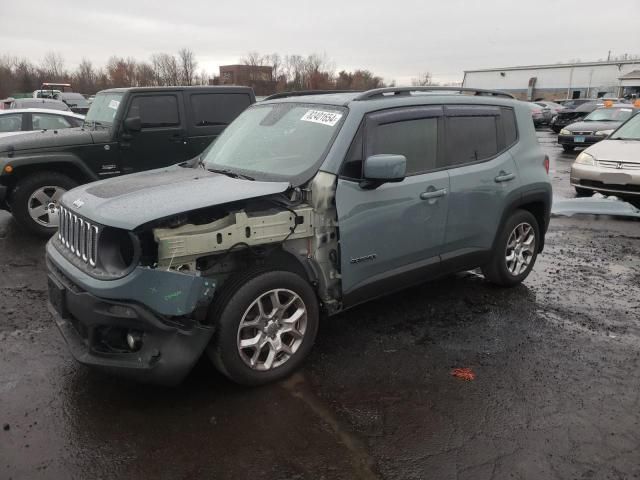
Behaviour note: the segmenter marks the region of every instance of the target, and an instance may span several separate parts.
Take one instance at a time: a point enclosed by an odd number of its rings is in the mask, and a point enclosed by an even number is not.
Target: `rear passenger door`
[[[513,108],[493,106],[472,106],[456,105],[445,107],[445,160],[450,179],[449,211],[442,260],[459,262],[462,269],[467,267],[463,264],[479,265],[490,252],[505,204],[515,195],[520,183],[514,159],[508,150],[517,142],[517,132]]]
[[[446,170],[437,168],[441,153],[442,106],[393,109],[368,115],[344,162],[336,193],[336,201],[340,234],[340,248],[342,283],[346,304],[352,304],[404,286],[426,280],[430,271],[438,267],[440,250],[444,237],[447,213],[449,181]],[[363,158],[377,154],[401,154],[407,158],[406,178],[401,182],[384,184],[372,190],[361,188]]]
[[[193,93],[186,90],[186,102],[189,112],[187,116],[188,125],[189,147],[192,158],[199,154],[241,113],[252,104],[252,97],[247,93],[233,93],[225,92],[217,93],[213,92]]]
[[[123,174],[163,167],[179,163],[191,158],[185,126],[185,118],[181,92],[158,92],[146,94],[135,94],[129,101],[125,118],[140,117],[142,126],[141,130],[136,132],[129,132],[121,128],[119,134],[122,170]]]

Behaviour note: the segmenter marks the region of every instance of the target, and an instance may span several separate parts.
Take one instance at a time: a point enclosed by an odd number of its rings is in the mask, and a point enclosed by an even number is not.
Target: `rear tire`
[[[492,258],[488,264],[482,267],[482,271],[486,279],[495,284],[505,287],[512,287],[518,285],[529,275],[536,261],[540,242],[540,232],[537,220],[528,210],[516,210],[509,218],[498,235]]]
[[[574,187],[576,192],[576,195],[579,197],[588,197],[592,196],[594,192],[591,190],[579,187]]]
[[[12,191],[10,200],[12,213],[17,222],[24,228],[42,237],[48,237],[55,233],[58,227],[58,210],[60,197],[67,191],[77,186],[77,182],[65,175],[54,172],[41,172],[26,177],[20,180]]]
[[[564,152],[569,153],[574,151],[575,147],[570,145],[562,145]]]
[[[265,271],[256,270],[228,281],[210,314],[210,320],[215,327],[215,335],[206,351],[217,369],[233,381],[242,385],[255,386],[279,380],[288,376],[300,366],[312,348],[317,333],[319,320],[319,307],[316,295],[310,284],[299,275],[285,270]]]

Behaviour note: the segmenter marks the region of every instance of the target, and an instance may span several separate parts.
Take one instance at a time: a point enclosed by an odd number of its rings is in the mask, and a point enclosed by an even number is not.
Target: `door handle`
[[[172,142],[178,143],[187,144],[187,137],[183,136],[185,135],[178,134],[176,134],[169,137]]]
[[[444,189],[434,190],[429,190],[421,193],[420,196],[421,200],[426,200],[433,199],[445,196],[447,194],[447,190],[445,187]]]
[[[515,174],[508,172],[501,171],[495,178],[495,182],[499,183],[509,181],[515,179]]]

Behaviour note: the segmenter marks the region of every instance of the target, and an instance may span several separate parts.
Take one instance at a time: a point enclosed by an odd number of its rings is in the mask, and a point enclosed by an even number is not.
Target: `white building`
[[[606,96],[638,95],[640,91],[640,60],[627,60],[625,61],[608,61],[581,63],[546,65],[522,66],[464,71],[463,87],[503,90],[523,99],[596,98]]]

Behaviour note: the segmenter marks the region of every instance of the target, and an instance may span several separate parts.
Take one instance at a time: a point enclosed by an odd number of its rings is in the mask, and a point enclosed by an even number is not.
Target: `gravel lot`
[[[590,216],[552,219],[545,251],[528,280],[516,289],[502,290],[488,285],[478,274],[468,273],[424,285],[368,304],[322,323],[316,349],[302,371],[282,383],[249,390],[229,384],[205,360],[179,389],[164,389],[133,384],[84,369],[73,361],[46,308],[46,281],[42,242],[22,234],[4,212],[0,216],[0,462],[0,479],[98,478],[141,479],[489,479],[627,479],[640,478],[640,221]],[[553,133],[541,130],[538,137],[550,156],[556,195],[573,196],[567,176],[573,157],[558,149]],[[476,380],[466,381],[451,376],[453,367],[472,368]]]

